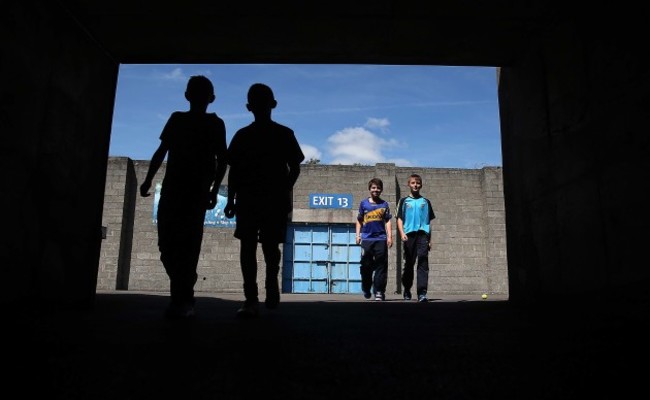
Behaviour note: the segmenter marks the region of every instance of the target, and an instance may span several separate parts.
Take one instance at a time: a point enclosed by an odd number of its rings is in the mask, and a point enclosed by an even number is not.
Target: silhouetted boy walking
[[[236,217],[236,228],[233,235],[241,241],[240,260],[245,300],[244,304],[237,312],[238,317],[254,317],[258,315],[257,254],[258,242],[261,243],[266,267],[266,276],[265,283],[266,293],[265,306],[270,309],[276,308],[280,301],[280,292],[278,283],[281,255],[279,244],[285,241],[288,215],[292,208],[292,189],[300,173],[300,164],[305,158],[292,129],[272,121],[271,114],[277,103],[270,87],[259,82],[251,86],[248,92],[248,100],[247,109],[254,115],[254,121],[249,125],[240,129],[233,137],[228,148],[228,157],[230,168],[228,174],[228,201],[224,211],[228,218]]]
[[[153,178],[167,156],[165,175],[163,179],[157,215],[158,239],[161,261],[170,280],[170,293],[171,301],[165,315],[170,318],[186,318],[194,315],[194,286],[197,280],[197,267],[200,254],[206,210],[215,208],[218,190],[227,169],[227,150],[225,124],[216,114],[206,112],[208,105],[215,100],[213,85],[209,79],[203,76],[192,76],[188,81],[185,97],[190,103],[189,111],[172,113],[160,136],[161,143],[154,153],[145,179],[140,188],[141,196],[148,197]]]

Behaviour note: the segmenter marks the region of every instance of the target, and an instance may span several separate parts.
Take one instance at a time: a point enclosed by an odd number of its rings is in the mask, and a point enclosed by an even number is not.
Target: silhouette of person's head
[[[247,98],[248,100],[247,109],[256,115],[266,113],[269,115],[271,110],[276,107],[277,103],[272,90],[269,86],[261,83],[254,83],[249,89]]]
[[[215,100],[214,89],[213,85],[207,77],[200,75],[192,76],[188,81],[185,93],[185,97],[190,103],[207,104],[211,103]]]

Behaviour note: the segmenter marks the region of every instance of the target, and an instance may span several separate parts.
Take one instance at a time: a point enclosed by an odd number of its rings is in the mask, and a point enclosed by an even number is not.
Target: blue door
[[[351,224],[338,224],[334,225],[320,224],[308,224],[304,225],[290,224],[287,230],[287,235],[283,253],[284,257],[282,275],[282,292],[287,293],[361,293],[360,261],[361,253],[361,247],[355,244],[355,226]]]

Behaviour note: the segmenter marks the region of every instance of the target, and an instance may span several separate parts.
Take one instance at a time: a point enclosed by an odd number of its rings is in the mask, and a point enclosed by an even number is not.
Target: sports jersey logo
[[[364,223],[382,221],[385,213],[385,208],[380,208],[382,209],[371,210],[373,211],[368,211],[364,216]]]

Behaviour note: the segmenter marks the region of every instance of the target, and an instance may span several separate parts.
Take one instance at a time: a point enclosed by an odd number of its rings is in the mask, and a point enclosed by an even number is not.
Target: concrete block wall
[[[395,215],[398,198],[408,195],[407,177],[412,173],[418,173],[424,179],[422,193],[431,200],[437,217],[433,222],[433,245],[430,255],[430,292],[433,297],[437,294],[473,294],[484,293],[507,294],[508,290],[502,174],[501,168],[487,167],[480,169],[454,169],[397,167],[393,164],[378,164],[374,166],[322,165],[302,165],[301,174],[294,188],[292,221],[296,223],[335,223],[354,224],[360,200],[369,195],[367,184],[372,177],[380,177],[384,183],[383,196],[390,204]],[[133,211],[132,244],[129,264],[128,283],[121,289],[143,291],[169,291],[169,282],[159,258],[156,226],[153,222],[154,187],[163,180],[164,163],[154,181],[151,197],[135,196]],[[233,237],[234,228],[206,227],[198,269],[199,277],[195,288],[199,292],[228,293],[243,293],[239,261],[239,241]],[[125,173],[111,170],[125,168],[124,159],[109,161],[104,222],[108,225],[108,237],[103,242],[99,279],[106,288],[114,278],[119,250],[116,243],[119,197],[128,195],[120,192],[120,188],[126,188]],[[396,222],[393,218],[393,236],[396,240],[389,252],[389,277],[388,288],[391,293],[401,293],[402,246],[396,233]],[[351,209],[315,209],[308,206],[311,193],[353,194]],[[133,161],[134,174],[138,183],[131,188],[137,192],[139,184],[144,179],[149,165],[149,161]],[[258,250],[260,293],[263,293],[264,265],[261,249]],[[222,183],[227,186],[227,176]]]
[[[408,196],[409,192],[407,180],[412,173],[419,174],[423,180],[421,194],[431,201],[437,218],[432,221],[432,248],[429,255],[430,274],[429,279],[429,288],[432,293],[447,294],[507,293],[507,266],[505,256],[505,227],[501,173],[500,168],[465,169],[409,168],[398,168],[396,174],[400,197]]]
[[[386,189],[391,183],[392,177],[387,183],[385,177],[378,176],[377,169],[373,166],[327,165],[302,165],[300,175],[294,187],[293,196],[294,203],[293,222],[300,222],[349,223],[354,223],[358,211],[359,201],[369,195],[367,187],[368,181],[376,176],[380,177],[384,182],[384,191],[383,196],[390,202],[390,195]],[[324,193],[353,194],[352,209],[309,209],[309,195],[313,193]]]
[[[508,293],[507,268],[506,231],[505,216],[504,191],[501,169],[495,168],[487,167],[482,169],[483,173],[481,177],[484,205],[484,223],[487,229],[487,235],[485,240],[486,256],[486,266],[485,270],[487,293]]]
[[[128,166],[130,159],[123,157],[116,158],[112,157],[108,161],[106,177],[102,222],[102,226],[105,230],[105,236],[102,242],[99,264],[97,283],[97,289],[104,290],[112,290],[117,289],[118,284],[118,270],[120,247],[122,240],[122,231],[124,216],[124,212],[126,197],[126,186]]]

